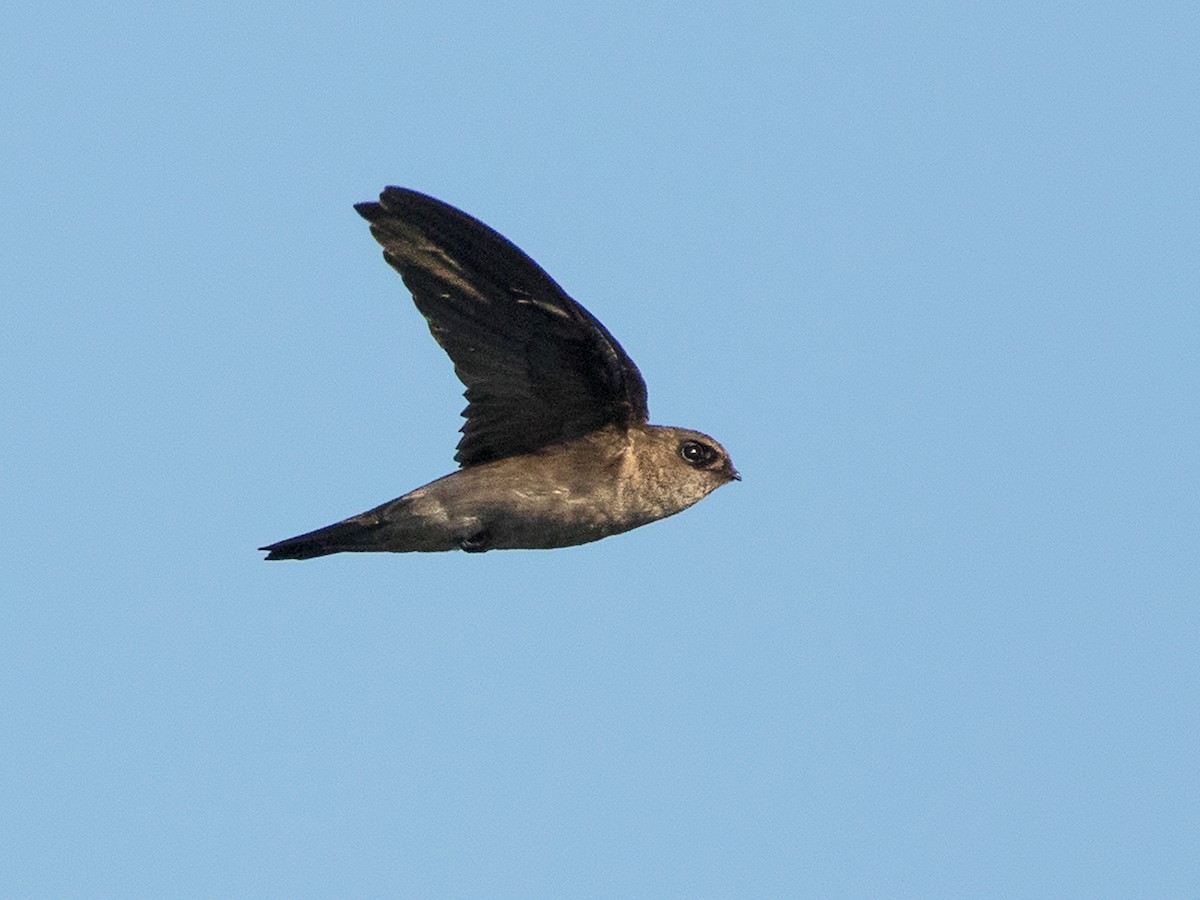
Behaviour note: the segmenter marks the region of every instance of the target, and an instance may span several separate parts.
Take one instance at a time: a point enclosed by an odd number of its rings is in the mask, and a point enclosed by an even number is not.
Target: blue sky
[[[7,13],[3,49],[1,360],[5,543],[0,570],[0,894],[7,896],[749,897],[1184,896],[1200,891],[1199,422],[1200,19],[1193,4],[645,4],[581,11],[562,4],[251,4],[245,8],[85,3],[33,5]],[[451,470],[462,388],[352,206],[389,183],[418,188],[466,209],[520,244],[615,333],[648,380],[652,421],[706,430],[727,446],[745,479],[675,518],[589,546],[551,552],[345,556],[266,565],[254,548],[364,510]]]

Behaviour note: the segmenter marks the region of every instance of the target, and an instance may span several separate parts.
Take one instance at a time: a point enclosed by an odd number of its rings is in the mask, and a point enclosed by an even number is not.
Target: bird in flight
[[[465,421],[455,457],[459,470],[373,509],[332,525],[263,547],[269,560],[311,558],[340,552],[547,549],[587,543],[676,514],[740,476],[720,443],[697,431],[648,424],[647,389],[638,368],[604,326],[569,295],[536,263],[498,232],[448,204],[410,189],[387,187],[378,201],[356,204],[388,262],[400,275],[466,389]]]

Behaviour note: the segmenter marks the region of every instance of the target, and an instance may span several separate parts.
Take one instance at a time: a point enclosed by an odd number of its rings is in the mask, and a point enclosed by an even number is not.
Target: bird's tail
[[[269,552],[265,560],[308,559],[340,552],[364,551],[379,549],[376,542],[377,533],[385,524],[379,515],[372,511],[311,532],[277,542],[259,549]]]

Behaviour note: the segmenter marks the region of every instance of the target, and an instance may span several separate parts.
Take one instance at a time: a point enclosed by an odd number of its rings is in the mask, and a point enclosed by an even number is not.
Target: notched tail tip
[[[304,541],[293,539],[258,548],[258,550],[268,552],[264,561],[290,560],[303,560],[338,552],[337,550],[313,541]]]

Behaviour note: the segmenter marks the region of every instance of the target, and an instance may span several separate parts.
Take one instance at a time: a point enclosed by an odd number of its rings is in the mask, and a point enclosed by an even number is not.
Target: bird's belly
[[[587,543],[634,528],[658,516],[639,516],[621,489],[620,479],[583,477],[576,466],[553,468],[549,471],[506,460],[490,465],[467,469],[421,488],[402,499],[408,515],[419,521],[424,541],[476,551],[495,549],[547,549]]]
[[[481,522],[490,535],[489,545],[496,549],[545,549],[583,544],[629,529],[634,523],[625,523],[609,497],[582,494],[560,489],[550,490],[512,490],[509,497],[486,512]]]

